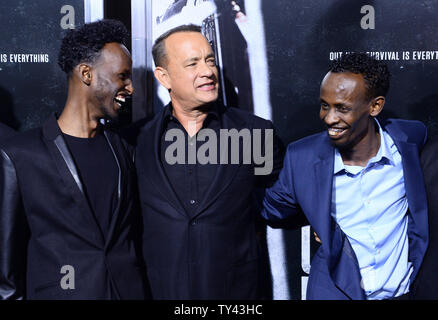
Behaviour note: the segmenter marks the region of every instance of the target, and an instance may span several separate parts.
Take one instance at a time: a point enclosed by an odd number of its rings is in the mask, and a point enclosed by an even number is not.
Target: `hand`
[[[313,232],[315,239],[315,241],[321,244],[322,244],[322,243],[319,237],[316,232]]]

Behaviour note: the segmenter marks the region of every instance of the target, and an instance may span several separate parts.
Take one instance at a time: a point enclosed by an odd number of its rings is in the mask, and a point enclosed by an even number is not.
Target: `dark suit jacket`
[[[132,222],[135,212],[135,172],[132,161],[122,140],[115,134],[105,131],[105,135],[110,145],[119,169],[118,194],[118,204],[113,216],[108,238],[104,238],[88,204],[82,188],[82,183],[75,165],[55,118],[52,117],[40,128],[17,135],[2,146],[0,160],[0,290],[1,298],[8,299],[144,299],[142,278],[133,243]],[[61,287],[61,268],[67,264],[74,268],[74,280],[75,288],[66,290]]]
[[[198,210],[192,217],[187,213],[174,192],[164,171],[160,157],[160,143],[164,110],[141,129],[137,144],[135,164],[137,169],[144,228],[143,240],[144,256],[153,297],[155,299],[254,299],[260,297],[259,287],[260,267],[260,240],[256,233],[256,220],[259,213],[255,206],[254,195],[257,186],[262,187],[274,182],[282,163],[281,143],[274,138],[274,170],[270,176],[254,176],[254,164],[228,164],[218,165],[213,183],[205,193]],[[272,128],[272,123],[238,109],[219,106],[221,129],[234,129]]]
[[[429,218],[429,246],[426,252],[423,263],[421,267],[417,278],[414,284],[413,299],[438,299],[438,137],[427,142],[421,154],[421,159],[427,195]]]
[[[280,219],[301,213],[305,214],[310,224],[318,235],[322,242],[312,261],[307,290],[307,299],[365,299],[365,294],[360,285],[361,278],[358,262],[353,250],[347,238],[331,216],[330,211],[334,162],[334,150],[326,131],[302,139],[289,145],[286,154],[283,168],[275,185],[266,192],[263,215],[269,219]],[[428,242],[428,230],[426,197],[423,178],[420,165],[419,152],[423,147],[426,137],[426,128],[421,122],[402,120],[381,121],[382,128],[388,132],[394,141],[402,158],[406,194],[409,208],[408,223],[409,251],[409,260],[413,263],[414,269],[410,279],[412,284],[419,270]]]
[[[0,141],[5,141],[5,139],[10,137],[16,134],[17,132],[11,128],[6,125],[5,125],[2,123],[0,123]]]

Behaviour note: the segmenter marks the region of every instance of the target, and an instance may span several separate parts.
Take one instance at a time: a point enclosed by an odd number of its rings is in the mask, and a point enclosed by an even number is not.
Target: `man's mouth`
[[[198,89],[202,90],[203,91],[209,91],[214,90],[216,86],[215,83],[216,82],[210,82],[203,84],[199,86],[198,85]]]
[[[332,138],[337,138],[341,136],[347,129],[346,128],[342,128],[330,127],[328,129],[328,135]]]
[[[114,99],[114,100],[119,107],[121,108],[122,106],[126,101],[126,97],[123,95],[117,95]]]

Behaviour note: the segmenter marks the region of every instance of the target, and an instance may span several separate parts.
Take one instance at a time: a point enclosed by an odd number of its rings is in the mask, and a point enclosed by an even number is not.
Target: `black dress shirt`
[[[161,162],[168,179],[172,187],[187,213],[191,216],[195,214],[203,195],[212,183],[216,172],[217,164],[201,164],[196,160],[194,164],[189,164],[189,152],[196,150],[197,155],[199,148],[208,141],[196,141],[197,134],[189,138],[188,133],[179,121],[172,114],[172,108],[168,108],[164,117],[163,131],[161,137]],[[166,149],[176,141],[165,141],[166,133],[172,129],[179,129],[184,133],[185,147],[185,160],[183,164],[170,164],[166,161],[165,156]],[[220,119],[217,111],[214,106],[208,113],[203,123],[202,129],[213,129],[216,133],[219,138],[220,123]]]

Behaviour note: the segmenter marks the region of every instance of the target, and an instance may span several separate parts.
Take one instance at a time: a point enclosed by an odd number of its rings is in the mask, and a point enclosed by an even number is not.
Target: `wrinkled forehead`
[[[209,54],[213,52],[211,46],[205,36],[198,32],[178,32],[169,36],[165,41],[166,54],[170,57],[175,58],[179,58],[188,56],[196,53]]]

